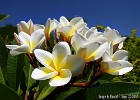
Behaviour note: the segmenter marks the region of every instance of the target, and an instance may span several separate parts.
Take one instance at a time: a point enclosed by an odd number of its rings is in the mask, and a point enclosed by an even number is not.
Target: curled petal
[[[78,29],[79,29],[85,26],[86,24],[83,19],[82,17],[77,17],[73,18],[70,22],[70,26],[71,24],[73,27],[73,25]]]
[[[58,76],[56,76],[52,78],[51,77],[50,83],[49,81],[50,86],[61,86],[67,84],[70,80],[72,76],[71,71],[67,69],[61,69]]]
[[[117,70],[119,74],[117,75],[122,75],[132,70],[133,69],[133,65],[127,61],[120,60],[118,61],[121,65],[121,69],[119,70]]]
[[[105,52],[107,50],[108,46],[108,42],[105,43],[100,45],[99,43],[95,42],[93,46],[89,46],[88,50],[89,48],[89,52],[87,49],[87,55],[88,55],[86,59],[88,62],[91,61],[99,59]],[[94,48],[93,49],[93,47],[94,47]],[[92,52],[91,53],[91,51],[92,51]]]
[[[101,65],[101,69],[100,67],[101,72],[104,72],[109,74],[116,75],[119,73],[116,71],[121,69],[121,64],[119,62],[113,61],[105,61],[107,62],[102,62]]]
[[[120,37],[116,38],[113,42],[113,45],[121,43],[125,41],[126,37]]]
[[[59,27],[58,32],[60,32],[61,33],[68,38],[68,37],[72,36],[75,32],[75,28],[72,26],[64,26],[60,28]]]
[[[49,72],[44,71],[48,69],[44,67],[42,67],[34,69],[31,75],[32,78],[36,80],[44,80],[49,79],[57,75],[58,73],[55,71],[52,72],[50,71],[51,72],[47,71]]]
[[[128,52],[124,50],[121,50],[117,51],[113,54],[112,59],[114,61],[126,59],[126,56],[128,59]]]
[[[22,32],[21,31],[28,33],[29,26],[28,25],[25,21],[21,21],[17,26],[18,28],[18,32]]]
[[[117,30],[111,29],[108,27],[107,27],[104,34],[103,33],[103,37],[107,38],[110,42],[111,42],[115,41],[119,36],[120,38],[120,36]]]
[[[30,35],[28,35],[28,34],[24,32],[20,32],[19,34],[19,38],[22,44],[26,44],[30,45]]]
[[[23,44],[23,45],[18,46],[10,51],[10,54],[13,56],[20,55],[18,54],[26,53],[30,52],[30,48],[27,44]]]
[[[63,26],[69,26],[69,21],[63,16],[60,17],[60,22],[62,25]]]
[[[18,47],[18,45],[6,45],[6,48],[10,49],[14,49]]]

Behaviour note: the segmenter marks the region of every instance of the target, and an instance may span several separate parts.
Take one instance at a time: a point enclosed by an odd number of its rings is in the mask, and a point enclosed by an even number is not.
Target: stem
[[[54,30],[56,41],[57,44],[59,42],[57,30],[56,29]]]
[[[102,72],[98,72],[92,79],[86,82],[77,82],[71,83],[72,86],[77,87],[91,87],[91,85],[101,77],[103,73]]]
[[[37,68],[38,67],[37,62],[37,61],[34,55],[32,55],[29,53],[25,54],[29,57],[31,65],[35,68]]]
[[[28,100],[28,91],[26,90],[25,96],[24,100]]]

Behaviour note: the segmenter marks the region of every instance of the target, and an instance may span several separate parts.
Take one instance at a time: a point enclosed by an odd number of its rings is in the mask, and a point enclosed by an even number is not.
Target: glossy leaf
[[[1,69],[1,65],[0,67],[0,83],[6,84],[5,83],[5,82],[3,74]]]
[[[9,54],[8,56],[7,67],[7,76],[8,82],[11,88],[15,90],[17,90],[18,87],[21,79],[22,77],[23,72],[24,60],[24,55],[13,56]]]
[[[140,86],[139,84],[127,83],[120,83],[122,82],[118,83],[117,82],[115,83],[110,83],[102,84],[98,86],[91,88],[89,88],[87,89],[85,94],[86,100],[92,100],[101,98],[98,96],[102,96],[113,95],[115,96],[120,95],[135,95],[133,94],[137,95],[140,94]]]
[[[24,69],[25,77],[27,78],[25,78],[27,89],[28,90],[32,85],[35,81],[35,80],[31,78],[31,74],[33,70],[33,68],[30,64],[29,58],[25,57],[25,65]]]
[[[37,100],[41,100],[48,96],[56,87],[52,87],[49,85],[49,81],[46,81],[46,85],[45,83],[44,87],[40,93],[37,99]]]
[[[70,96],[71,95],[79,91],[80,90],[84,89],[82,88],[76,87],[72,87],[67,91],[63,92],[59,94],[55,97],[56,99],[57,100],[63,100]]]
[[[9,15],[0,14],[0,22],[9,17]]]
[[[17,95],[19,94],[15,94],[17,93],[11,89],[10,88],[6,86],[1,83],[0,84],[0,99],[3,100],[10,100],[8,99],[13,100],[21,100],[21,98]]]
[[[8,54],[7,49],[5,45],[2,37],[0,35],[0,65],[2,68],[2,69],[6,66],[7,62],[7,58]]]
[[[3,38],[5,43],[8,44],[13,41],[14,37],[14,33],[17,33],[17,27],[16,27],[12,25],[6,25],[8,26],[0,27],[0,34],[2,38]]]

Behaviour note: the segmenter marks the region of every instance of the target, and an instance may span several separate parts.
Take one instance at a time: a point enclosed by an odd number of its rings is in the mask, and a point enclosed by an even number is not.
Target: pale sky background
[[[123,36],[129,36],[132,29],[138,29],[137,36],[140,36],[140,0],[1,0],[0,3],[0,14],[9,14],[10,16],[9,18],[0,23],[0,26],[3,26],[7,24],[11,24],[15,25],[21,21],[23,21],[21,20],[27,21],[30,19],[32,19],[34,23],[38,24],[43,23],[41,24],[45,24],[47,19],[50,18],[54,18],[59,20],[60,16],[64,16],[68,18],[79,16],[83,17],[87,22],[89,27],[91,27],[97,24],[106,25],[104,26],[109,26],[114,29],[118,30]]]

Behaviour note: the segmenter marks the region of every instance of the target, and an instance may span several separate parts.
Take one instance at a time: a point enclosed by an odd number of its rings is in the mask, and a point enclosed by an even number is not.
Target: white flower
[[[31,77],[36,80],[43,80],[50,79],[49,85],[50,84],[52,86],[59,86],[67,84],[70,80],[73,74],[73,76],[75,76],[81,73],[84,67],[84,63],[83,59],[75,55],[71,55],[70,47],[69,47],[68,43],[64,42],[60,42],[56,44],[53,49],[52,54],[51,53],[40,49],[36,49],[34,52],[37,59],[41,64],[45,66],[45,67],[36,68],[32,73]]]
[[[20,32],[24,32],[30,35],[32,34],[30,33],[32,33],[36,30],[40,29],[44,29],[44,25],[34,24],[33,24],[32,20],[30,20],[26,23],[25,21],[21,21],[18,25],[17,23],[18,33]]]
[[[72,38],[71,41],[71,43],[73,47],[76,52],[76,54],[83,58],[85,61],[86,62],[88,62],[96,60],[100,58],[104,53],[107,49],[108,47],[108,43],[107,41],[103,41],[105,40],[101,37],[102,38],[95,38],[95,39],[91,41],[86,38],[80,34],[79,33],[75,33]]]
[[[39,29],[35,31],[31,34],[31,36],[24,32],[20,32],[18,36],[17,34],[19,40],[21,44],[22,45],[6,45],[7,48],[11,49],[10,54],[11,52],[11,55],[15,56],[22,53],[33,53],[34,49],[39,48],[40,48],[40,46],[43,42],[45,40],[44,31],[43,29]]]
[[[72,19],[70,20],[72,21],[68,21],[64,16],[61,16],[60,19],[60,24],[59,22],[55,20],[56,24],[57,22],[58,28],[57,29],[59,33],[61,33],[67,38],[71,37],[75,32],[76,30],[80,29],[85,26],[86,26],[86,23],[84,21],[82,17],[76,17]]]
[[[119,48],[120,50],[123,46],[123,42],[126,38],[127,37],[122,37],[117,30],[113,29],[112,29],[109,27],[107,27],[104,32],[103,37],[107,38],[109,42],[110,41],[113,45],[113,46],[117,44],[119,44]]]
[[[102,57],[103,61],[101,64],[101,71],[107,73],[114,75],[122,75],[132,70],[133,69],[133,65],[127,61],[128,57],[128,55],[127,51],[123,50],[120,50],[116,51],[113,55],[113,46],[110,46],[110,50],[107,51],[107,53],[106,51]]]

